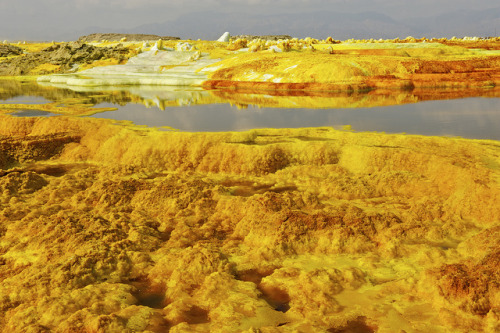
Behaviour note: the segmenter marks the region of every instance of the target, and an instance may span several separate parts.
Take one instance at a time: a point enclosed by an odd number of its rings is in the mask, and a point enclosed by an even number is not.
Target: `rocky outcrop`
[[[122,41],[125,37],[127,41],[139,41],[164,40],[179,40],[179,37],[165,36],[160,36],[152,34],[133,34],[111,33],[95,33],[79,37],[78,42],[90,42],[106,40],[107,41]]]
[[[119,61],[127,60],[129,49],[120,45],[112,47],[98,47],[83,43],[75,42],[60,44],[55,44],[39,52],[28,54],[22,57],[16,57],[0,63],[0,75],[29,75],[32,70],[43,64],[47,64],[59,66],[59,72],[67,72],[72,70],[75,65],[85,64],[89,64],[97,60],[115,58]],[[40,72],[36,74],[44,74]]]
[[[20,48],[12,45],[4,44],[0,44],[0,57],[12,56],[19,55],[23,53],[23,50]]]
[[[244,39],[251,40],[255,39],[270,40],[275,40],[273,41],[281,40],[292,39],[292,37],[288,35],[238,35],[236,36],[232,36],[232,39],[236,40],[237,39]]]

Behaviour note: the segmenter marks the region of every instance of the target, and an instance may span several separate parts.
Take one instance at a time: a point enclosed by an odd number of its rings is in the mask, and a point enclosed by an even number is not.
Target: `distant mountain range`
[[[336,39],[344,40],[351,38],[403,38],[408,36],[419,37],[448,37],[478,36],[483,37],[500,35],[500,7],[492,9],[470,11],[458,10],[443,14],[402,20],[377,12],[348,13],[332,12],[314,12],[295,14],[282,14],[256,15],[244,13],[198,12],[181,16],[174,20],[158,23],[152,23],[131,28],[115,29],[92,27],[77,31],[67,31],[63,33],[53,34],[51,39],[64,40],[74,40],[83,35],[94,33],[118,32],[123,33],[138,33],[177,36],[183,39],[202,39],[213,40],[218,38],[223,32],[228,31],[233,35],[247,34],[258,35],[285,34],[300,38],[307,37],[324,38],[331,36]],[[39,39],[44,32],[41,26],[40,30],[32,39]]]
[[[172,35],[188,38],[217,39],[224,31],[229,31],[232,35],[249,34],[256,35],[285,34],[297,37],[312,37],[321,38],[332,36],[338,39],[393,36],[403,28],[406,34],[412,30],[408,27],[404,27],[398,22],[386,15],[373,12],[357,13],[316,12],[297,14],[251,15],[243,13],[234,13],[227,15],[215,12],[204,12],[200,13],[193,13],[180,17],[174,21],[145,25],[135,28],[143,32],[155,32],[167,31]]]
[[[469,11],[459,10],[436,16],[422,17],[422,18],[407,20],[406,24],[416,31],[429,36],[437,36],[441,35],[447,37],[455,36],[459,37],[468,36],[476,36],[483,37],[500,35],[500,7],[497,8],[479,11]]]
[[[240,13],[227,14],[216,12],[203,12],[187,14],[172,21],[143,25],[127,31],[134,32],[178,36],[184,39],[217,39],[224,31],[229,31],[232,35],[247,34],[259,35],[278,34],[286,34],[296,37],[307,37],[324,38],[331,36],[336,39],[363,38],[403,38],[408,36],[421,37],[452,37],[475,36],[486,37],[500,34],[500,7],[494,9],[475,11],[465,11],[461,10],[435,16],[421,17],[402,21],[384,14],[375,12],[351,13],[325,12],[315,12],[296,14],[251,15]]]

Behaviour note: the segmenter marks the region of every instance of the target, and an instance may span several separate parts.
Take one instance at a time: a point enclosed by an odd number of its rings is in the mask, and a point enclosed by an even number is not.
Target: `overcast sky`
[[[102,28],[117,32],[123,29],[129,29],[149,23],[160,23],[174,20],[178,17],[193,12],[210,11],[220,11],[229,15],[236,12],[254,14],[302,13],[316,11],[330,11],[352,13],[372,11],[388,15],[393,18],[400,19],[445,13],[456,9],[477,10],[500,7],[500,2],[496,0],[339,0],[208,0],[201,1],[185,0],[0,0],[0,39],[56,39],[61,36],[79,32],[92,27]],[[198,23],[191,22],[195,30]],[[205,28],[200,27],[200,36]]]

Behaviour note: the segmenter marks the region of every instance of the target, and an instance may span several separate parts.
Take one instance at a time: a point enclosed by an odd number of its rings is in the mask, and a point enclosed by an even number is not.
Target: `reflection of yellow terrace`
[[[59,113],[78,115],[87,115],[110,110],[109,108],[94,108],[93,105],[106,102],[123,105],[129,103],[142,104],[148,107],[157,107],[162,110],[171,107],[225,103],[229,103],[241,108],[251,105],[260,107],[283,108],[354,108],[395,105],[431,100],[439,100],[480,96],[485,97],[500,97],[500,88],[485,89],[481,88],[432,89],[418,88],[411,90],[377,89],[364,92],[340,92],[305,90],[265,90],[250,88],[204,90],[200,88],[192,88],[168,86],[159,87],[146,85],[113,87],[109,86],[69,86],[62,84],[48,84],[40,81],[39,85],[30,85],[24,84],[22,89],[29,91],[31,95],[41,96],[52,100],[57,99],[63,103],[26,106],[22,104],[15,106],[0,104],[0,108],[6,112],[11,112],[15,109],[29,109]],[[3,80],[4,88],[0,88],[14,93],[21,89],[21,85],[15,82]]]
[[[397,90],[377,89],[366,92],[332,92],[310,91],[298,90],[294,91],[247,89],[219,89],[209,91],[223,101],[242,106],[249,105],[253,105],[261,107],[284,108],[357,108],[383,106],[398,105],[430,100],[440,100],[480,96],[485,97],[500,97],[500,88],[494,88],[487,90],[477,88],[473,89],[429,89]]]
[[[19,111],[31,110],[42,111],[48,112],[56,114],[62,114],[80,116],[87,116],[102,112],[113,111],[117,110],[117,108],[110,107],[106,107],[94,108],[92,104],[84,104],[74,103],[68,104],[64,103],[48,103],[44,104],[0,104],[0,113],[9,113]]]

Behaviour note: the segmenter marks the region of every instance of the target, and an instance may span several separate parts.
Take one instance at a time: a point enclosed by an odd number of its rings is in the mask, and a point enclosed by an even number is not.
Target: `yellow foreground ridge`
[[[53,331],[76,332],[322,332],[498,332],[500,325],[500,142],[494,141],[341,131],[330,128],[261,129],[244,132],[206,133],[165,132],[99,119],[69,117],[19,118],[0,114],[0,309],[0,326],[4,332]]]

